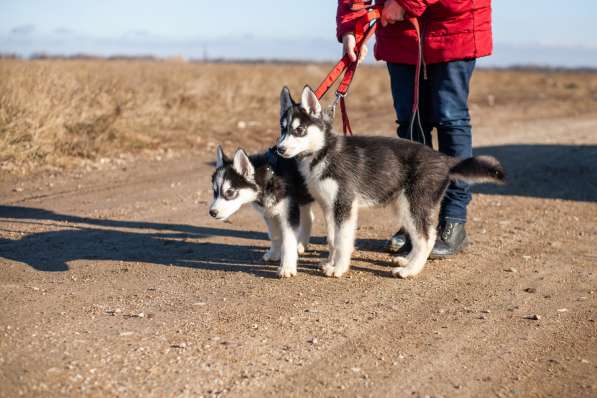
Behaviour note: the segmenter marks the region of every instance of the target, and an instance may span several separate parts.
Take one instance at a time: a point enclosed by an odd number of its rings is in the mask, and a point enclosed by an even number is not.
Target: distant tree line
[[[117,54],[108,56],[104,56],[82,53],[77,53],[68,55],[56,54],[50,54],[42,52],[34,53],[27,57],[14,53],[4,53],[0,52],[0,59],[23,60],[97,60],[120,61],[138,61],[171,62],[206,63],[225,64],[295,64],[299,65],[312,64],[328,64],[330,62],[320,61],[277,59],[269,59],[265,58],[259,59],[210,58],[185,58],[181,56],[165,57],[160,57],[152,55],[123,55]],[[490,70],[534,71],[555,72],[562,72],[569,71],[578,72],[597,73],[597,68],[587,67],[557,67],[537,65],[513,65],[505,67],[482,67],[479,69]]]

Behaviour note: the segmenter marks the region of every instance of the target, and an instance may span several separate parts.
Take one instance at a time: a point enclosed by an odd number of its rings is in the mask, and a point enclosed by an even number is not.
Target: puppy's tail
[[[456,160],[454,165],[450,168],[450,178],[454,180],[463,181],[470,184],[483,183],[504,184],[506,177],[504,168],[496,158],[489,156],[477,156],[461,160]]]

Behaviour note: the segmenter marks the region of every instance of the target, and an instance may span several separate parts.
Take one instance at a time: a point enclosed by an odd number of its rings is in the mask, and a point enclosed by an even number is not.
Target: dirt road
[[[502,159],[510,175],[510,184],[502,188],[481,187],[472,204],[468,231],[474,244],[456,259],[431,262],[420,276],[412,280],[392,279],[383,247],[384,240],[395,230],[386,211],[363,212],[352,271],[343,279],[324,278],[316,266],[325,253],[322,222],[318,222],[311,251],[301,259],[298,277],[286,280],[275,279],[275,267],[260,262],[267,243],[263,223],[249,208],[239,212],[228,225],[207,217],[211,152],[123,164],[114,161],[98,171],[2,183],[0,194],[0,396],[207,396],[278,397],[282,396],[443,397],[597,397],[597,115],[575,118],[532,120],[480,125],[475,132],[477,153],[490,153]]]

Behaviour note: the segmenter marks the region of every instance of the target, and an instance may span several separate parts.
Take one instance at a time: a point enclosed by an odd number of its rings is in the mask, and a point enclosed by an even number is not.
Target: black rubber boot
[[[387,250],[394,253],[398,252],[407,242],[408,238],[404,230],[402,228],[397,232],[393,235],[393,236],[387,243]]]
[[[448,222],[442,223],[438,229],[438,236],[429,258],[436,259],[443,258],[452,256],[462,251],[468,243],[464,223]]]

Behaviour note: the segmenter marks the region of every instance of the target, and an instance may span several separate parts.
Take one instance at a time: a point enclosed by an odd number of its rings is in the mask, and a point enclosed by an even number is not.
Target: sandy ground
[[[57,176],[44,175],[0,184],[0,396],[191,396],[278,397],[282,396],[441,397],[597,397],[597,116],[589,114],[576,118],[532,119],[480,124],[475,132],[477,153],[491,153],[502,160],[510,174],[510,184],[500,188],[479,187],[473,202],[468,230],[473,243],[464,254],[449,260],[431,262],[417,279],[401,280],[391,278],[383,242],[395,229],[386,210],[362,212],[352,271],[342,279],[324,278],[316,266],[325,253],[320,213],[311,250],[301,259],[297,278],[277,280],[274,265],[263,264],[260,259],[268,244],[263,223],[249,207],[225,224],[208,218],[212,151],[122,164],[116,163],[95,171]]]

